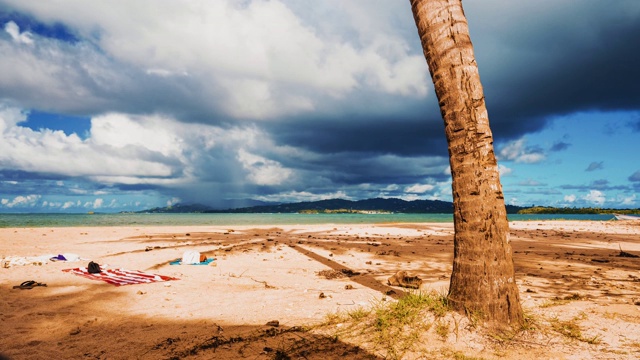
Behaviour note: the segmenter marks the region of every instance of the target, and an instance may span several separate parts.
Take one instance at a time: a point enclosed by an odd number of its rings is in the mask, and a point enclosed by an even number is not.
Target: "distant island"
[[[436,200],[422,200],[406,201],[401,199],[391,198],[376,198],[371,199],[354,201],[342,199],[334,199],[306,202],[263,205],[220,210],[210,208],[205,205],[197,204],[192,205],[182,204],[178,204],[171,206],[140,211],[136,213],[182,213],[186,212],[209,213],[373,213],[453,213],[453,203]]]
[[[356,201],[341,199],[334,199],[317,201],[254,206],[221,210],[200,204],[179,204],[139,211],[134,213],[290,213],[313,214],[333,214],[337,213],[372,214],[407,213],[417,214],[426,213],[453,213],[453,203],[439,200],[417,200],[409,201],[393,198],[376,198]],[[507,214],[636,214],[640,214],[640,209],[565,208],[535,206],[531,207],[523,207],[511,205],[506,205]]]
[[[535,207],[524,208],[518,211],[518,214],[627,214],[640,214],[640,208],[634,209],[621,209],[599,208],[565,208],[551,207],[533,206]]]

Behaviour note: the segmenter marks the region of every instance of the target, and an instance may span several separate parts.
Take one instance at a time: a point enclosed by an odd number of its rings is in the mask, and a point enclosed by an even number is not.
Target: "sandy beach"
[[[345,325],[328,321],[331,315],[369,308],[382,301],[393,302],[410,290],[386,284],[388,278],[402,269],[423,279],[420,291],[444,293],[448,286],[453,253],[453,223],[428,223],[424,224],[348,225],[305,225],[246,227],[193,226],[173,227],[0,228],[0,258],[4,259],[0,274],[0,353],[11,359],[333,359],[381,359],[394,357],[360,335],[337,331]],[[640,359],[640,257],[640,223],[631,221],[524,221],[510,223],[517,280],[524,309],[536,325],[511,339],[499,339],[464,323],[463,315],[452,314],[438,321],[450,321],[450,333],[438,337],[427,331],[415,340],[416,347],[394,356],[406,359],[452,358],[517,359]],[[117,286],[62,270],[85,267],[93,260],[106,269],[123,269],[170,277],[175,280]],[[216,260],[206,265],[169,265],[191,249]],[[31,261],[56,254],[78,254],[79,261]],[[580,336],[569,336],[556,325],[571,323],[580,330]],[[13,288],[29,279],[46,285],[27,289]]]

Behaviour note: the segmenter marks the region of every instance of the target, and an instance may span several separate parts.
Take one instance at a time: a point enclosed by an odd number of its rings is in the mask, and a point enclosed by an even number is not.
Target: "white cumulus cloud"
[[[434,185],[426,184],[416,184],[406,187],[404,192],[408,193],[421,194],[432,190],[436,187]]]
[[[357,27],[366,8],[335,2],[336,11],[346,17],[344,24],[353,24],[345,33],[351,36],[326,31],[325,27],[335,21],[331,13],[321,11],[324,5],[311,5],[322,18],[309,21],[293,10],[300,5],[278,1],[218,1],[196,0],[191,1],[165,0],[160,7],[154,0],[141,0],[134,2],[92,1],[67,1],[27,2],[19,0],[5,0],[12,6],[51,22],[60,22],[72,29],[79,39],[78,45],[44,38],[29,51],[0,46],[3,54],[0,64],[5,68],[16,67],[19,79],[2,79],[7,83],[23,86],[25,90],[57,99],[58,106],[73,106],[73,100],[84,99],[75,106],[102,106],[104,93],[119,97],[122,90],[154,93],[158,91],[156,83],[134,82],[123,70],[127,70],[141,78],[148,76],[165,79],[176,75],[197,84],[197,91],[189,98],[204,108],[213,107],[231,117],[240,118],[263,119],[314,111],[329,99],[339,99],[364,88],[385,94],[423,97],[428,93],[427,72],[423,55],[414,51],[400,32],[392,26]],[[26,43],[33,41],[29,33],[20,33],[15,23],[11,22],[4,27],[15,41]],[[50,101],[42,96],[34,97],[33,102]],[[370,8],[371,17],[375,16],[375,8]],[[405,14],[410,14],[408,5]],[[55,85],[65,84],[64,88]]]
[[[282,183],[288,179],[293,173],[291,169],[284,168],[281,164],[276,161],[270,160],[260,156],[251,153],[243,149],[239,149],[237,157],[239,161],[248,172],[248,179],[252,182],[258,185],[277,185]]]
[[[629,205],[634,205],[636,200],[636,194],[632,194],[632,195],[627,197],[623,197],[621,201],[620,202],[621,205],[626,205],[631,206]]]
[[[543,161],[545,158],[544,154],[538,151],[533,151],[526,148],[526,139],[520,139],[515,141],[510,142],[499,151],[498,156],[501,160],[506,160],[513,161],[521,163],[537,163]]]
[[[8,199],[4,198],[0,200],[0,203],[4,206],[11,208],[28,207],[32,207],[36,205],[38,201],[41,197],[40,195],[31,194],[26,196],[17,196],[12,199]]]
[[[33,44],[32,34],[26,31],[21,33],[19,27],[14,21],[10,21],[5,24],[4,28],[6,32],[10,35],[15,42],[25,44]]]
[[[583,197],[587,202],[592,203],[599,206],[603,205],[605,203],[606,199],[605,195],[601,191],[595,190],[591,190],[588,194]]]
[[[499,174],[501,177],[510,175],[513,171],[512,169],[501,164],[499,164],[498,167]]]
[[[95,199],[92,205],[92,206],[94,209],[98,209],[102,207],[103,205],[104,200],[102,198],[99,198]]]

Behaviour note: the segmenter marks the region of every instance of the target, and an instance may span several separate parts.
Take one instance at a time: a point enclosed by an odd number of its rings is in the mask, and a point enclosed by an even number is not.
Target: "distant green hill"
[[[139,211],[134,212],[136,213],[202,213],[212,209],[210,207],[205,205],[199,204],[175,204],[175,205],[164,207],[160,207]]]
[[[200,204],[177,204],[172,206],[155,208],[136,212],[137,213],[334,213],[367,212],[416,213],[443,213],[448,214],[453,212],[453,203],[436,200],[419,200],[409,201],[393,198],[376,198],[356,201],[341,199],[333,199],[310,202],[305,202],[265,205],[219,210]],[[537,206],[531,207],[522,207],[510,205],[506,205],[507,214],[610,214],[614,213],[621,214],[640,214],[640,209],[612,209],[590,208],[562,208]]]
[[[354,201],[341,199],[319,200],[321,201],[264,205],[227,209],[214,209],[205,205],[197,204],[178,204],[166,207],[159,207],[135,212],[138,213],[278,213],[327,212],[374,211],[400,213],[452,213],[453,207],[452,202],[447,202],[435,200],[422,200],[408,201],[392,198],[386,199],[377,198],[373,199]]]
[[[271,205],[265,205],[223,210],[210,210],[204,212],[211,213],[291,213],[314,212],[318,213],[329,212],[352,212],[373,211],[399,213],[453,213],[453,203],[436,200],[422,200],[406,201],[401,199],[391,198],[375,198],[370,199],[354,201],[342,199],[334,199],[309,202],[290,203]],[[524,208],[509,205],[507,205],[507,213],[515,213]]]
[[[287,213],[310,212],[335,212],[342,209],[344,212],[353,211],[380,211],[400,213],[451,213],[453,208],[452,203],[439,201],[422,200],[416,201],[406,201],[399,199],[392,198],[388,199],[375,198],[371,199],[355,201],[340,199],[333,199],[310,202],[289,203],[273,205],[265,205],[208,212],[236,213]]]
[[[208,206],[200,204],[178,204],[166,207],[159,207],[135,212],[138,213],[295,213],[354,212],[373,211],[399,213],[453,213],[453,203],[436,200],[419,200],[409,201],[393,198],[375,198],[355,201],[340,199],[334,199],[317,201],[254,206],[222,210],[214,209]],[[506,205],[507,213],[516,213],[524,208],[510,205]]]

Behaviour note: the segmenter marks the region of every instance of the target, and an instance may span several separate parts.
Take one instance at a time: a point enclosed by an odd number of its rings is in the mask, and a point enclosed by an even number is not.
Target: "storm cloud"
[[[142,1],[131,2],[58,0],[46,1],[0,0],[0,135],[0,195],[10,204],[19,196],[75,196],[140,196],[139,207],[153,205],[151,198],[205,203],[219,208],[261,201],[298,201],[334,197],[357,199],[380,196],[450,200],[450,178],[443,126],[408,1],[326,1],[301,4],[297,1]],[[501,163],[537,164],[573,146],[564,137],[544,146],[526,143],[523,137],[546,129],[560,116],[591,111],[639,111],[640,50],[634,45],[640,37],[640,3],[632,0],[498,1],[464,2],[487,102],[498,157]],[[30,127],[29,118],[34,111],[61,115],[86,118],[90,131],[74,134],[53,123],[43,128]],[[592,162],[587,171],[602,169],[602,162]],[[520,179],[513,184],[547,184]],[[513,173],[510,168],[502,167],[503,174]]]

